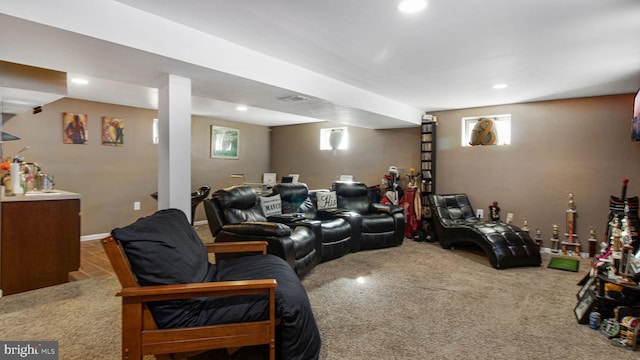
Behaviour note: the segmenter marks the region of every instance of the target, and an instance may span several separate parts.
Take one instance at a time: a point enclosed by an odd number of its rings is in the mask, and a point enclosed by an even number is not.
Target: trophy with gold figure
[[[573,256],[580,256],[580,243],[577,238],[576,229],[576,207],[574,199],[574,194],[569,192],[568,195],[568,208],[566,211],[566,228],[567,232],[565,234],[566,240],[562,242],[562,250],[563,254]]]
[[[595,231],[593,227],[590,227],[590,233],[589,231],[590,236],[588,240],[588,253],[590,258],[593,258],[596,254],[596,246],[598,242]]]
[[[552,227],[552,237],[550,238],[551,248],[551,252],[556,254],[560,252],[559,245],[559,228],[557,224],[553,224]]]
[[[623,247],[622,244],[622,230],[620,227],[620,222],[618,214],[614,214],[613,220],[609,224],[610,228],[609,243],[610,243],[611,257],[613,264],[612,268],[610,268],[610,276],[616,275],[622,266]]]

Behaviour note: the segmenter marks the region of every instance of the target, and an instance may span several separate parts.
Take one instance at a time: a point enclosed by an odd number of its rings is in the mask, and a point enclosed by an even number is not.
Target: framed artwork
[[[88,132],[87,127],[88,119],[87,114],[63,113],[63,144],[87,144],[88,140]]]
[[[124,119],[121,119],[109,117],[102,117],[102,144],[109,146],[124,146],[124,142],[123,138],[124,134]]]
[[[268,186],[272,186],[276,184],[277,178],[277,174],[275,173],[263,173],[262,181],[263,183],[264,184]]]
[[[579,299],[577,304],[574,309],[574,313],[577,321],[581,324],[585,324],[589,322],[589,314],[592,308],[594,307],[596,300],[595,292],[593,291],[587,290],[583,296]]]
[[[595,291],[596,285],[595,276],[589,276],[583,284],[579,291],[576,294],[577,299],[579,300],[589,291]]]
[[[640,274],[640,248],[633,257],[632,255],[629,260],[631,269],[635,274]]]
[[[633,111],[632,126],[632,141],[640,141],[640,90],[638,90],[635,96],[634,101]]]
[[[211,151],[210,156],[211,158],[230,159],[239,159],[239,130],[236,129],[211,125]]]

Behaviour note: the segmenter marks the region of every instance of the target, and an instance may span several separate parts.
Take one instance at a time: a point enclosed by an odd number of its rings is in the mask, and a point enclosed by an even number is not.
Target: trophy
[[[589,247],[588,249],[589,253],[589,257],[592,258],[595,256],[596,250],[596,246],[597,242],[596,235],[595,231],[593,227],[590,227],[590,237],[588,240]]]
[[[615,214],[611,222],[609,223],[610,227],[610,233],[609,237],[611,248],[613,252],[619,252],[621,247],[621,241],[622,233],[620,229],[620,224],[619,219],[617,214]]]
[[[554,253],[559,253],[559,229],[557,224],[553,224],[552,227],[552,237],[550,238],[551,244],[551,252]]]
[[[565,234],[566,240],[562,242],[562,251],[565,255],[580,256],[580,244],[577,239],[576,228],[576,207],[573,193],[568,193],[568,210],[566,210],[566,227],[567,231]]]
[[[632,259],[634,258],[633,234],[636,230],[632,227],[629,215],[629,206],[627,200],[625,200],[624,216],[622,222],[622,228],[620,240],[620,245],[622,253],[621,260],[619,265],[618,274],[627,277],[633,277],[631,270]]]
[[[537,228],[536,227],[535,236],[534,240],[538,248],[538,250],[541,250],[542,242],[541,235],[541,231]]]
[[[613,261],[613,266],[610,270],[614,275],[621,269],[622,263],[622,232],[620,228],[620,222],[617,214],[615,214],[613,219],[610,224],[610,238],[611,258]]]
[[[493,201],[492,205],[489,206],[490,216],[490,220],[493,221],[499,221],[500,219],[500,208],[497,201]]]

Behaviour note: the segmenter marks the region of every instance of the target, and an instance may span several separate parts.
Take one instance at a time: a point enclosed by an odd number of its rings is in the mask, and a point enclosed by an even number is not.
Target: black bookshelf
[[[428,116],[421,122],[421,184],[420,190],[421,194],[422,216],[422,227],[427,241],[434,241],[434,235],[428,196],[435,193],[436,185],[435,181],[436,147],[436,124],[435,117]]]

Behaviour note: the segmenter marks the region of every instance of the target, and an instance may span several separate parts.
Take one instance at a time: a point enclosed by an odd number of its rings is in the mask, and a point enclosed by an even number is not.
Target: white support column
[[[159,122],[158,127],[159,133],[158,162],[158,209],[176,208],[182,210],[190,221],[191,213],[191,202],[190,197],[191,189],[191,79],[168,74],[165,85],[159,89]]]

